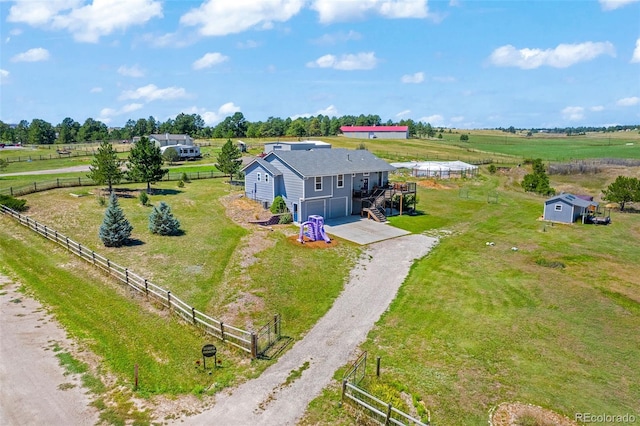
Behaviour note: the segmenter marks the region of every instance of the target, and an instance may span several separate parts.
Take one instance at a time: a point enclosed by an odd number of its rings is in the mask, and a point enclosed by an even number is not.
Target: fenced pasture
[[[385,368],[380,380],[393,389],[412,393],[430,410],[432,424],[484,424],[492,407],[505,401],[517,401],[539,405],[571,418],[575,412],[595,411],[639,414],[640,376],[640,268],[636,259],[640,259],[640,214],[612,214],[613,225],[606,227],[577,224],[548,227],[536,219],[541,215],[544,198],[524,193],[511,185],[510,175],[486,176],[482,179],[434,189],[418,186],[418,210],[425,214],[392,221],[396,226],[441,237],[440,242],[427,257],[417,262],[391,305],[360,349],[382,356]],[[330,402],[340,398],[342,387],[338,384],[313,403],[302,424],[347,424]],[[571,176],[576,187],[594,182],[593,176]],[[498,190],[501,197],[494,203],[487,203],[487,195]],[[608,176],[600,183],[606,187],[616,176]],[[566,268],[545,267],[560,261]],[[466,189],[468,197],[459,197],[460,189]]]

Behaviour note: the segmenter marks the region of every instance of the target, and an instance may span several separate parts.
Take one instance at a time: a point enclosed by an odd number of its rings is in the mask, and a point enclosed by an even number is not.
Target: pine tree
[[[123,212],[119,205],[116,194],[112,192],[109,200],[109,204],[105,213],[104,219],[99,231],[99,236],[103,243],[107,247],[120,247],[126,243],[130,236],[133,228],[132,226],[125,217]]]
[[[229,138],[223,146],[221,151],[217,157],[217,163],[214,165],[222,172],[230,176],[230,180],[233,180],[233,176],[239,172],[243,161],[241,160],[242,154],[239,149],[234,145]]]
[[[128,159],[128,166],[129,168],[128,175],[131,180],[147,182],[147,192],[151,193],[151,184],[161,180],[168,171],[168,169],[162,169],[163,161],[162,155],[159,147],[155,146],[148,138],[142,137],[131,150]]]
[[[158,206],[154,208],[149,217],[149,229],[152,233],[165,236],[168,235],[175,235],[179,233],[180,223],[173,215],[170,208],[166,203],[160,202]]]
[[[112,186],[119,183],[122,179],[124,174],[120,168],[120,162],[117,156],[117,152],[114,150],[112,145],[107,141],[103,141],[93,159],[90,168],[90,172],[87,176],[99,185],[107,184],[109,192],[112,192]]]

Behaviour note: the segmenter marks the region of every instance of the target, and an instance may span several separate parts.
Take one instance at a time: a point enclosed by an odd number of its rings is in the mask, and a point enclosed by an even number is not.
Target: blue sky
[[[0,120],[9,123],[40,118],[56,125],[68,116],[81,123],[91,117],[112,126],[123,126],[127,120],[153,116],[162,122],[181,113],[200,114],[209,126],[240,110],[249,121],[263,121],[271,116],[285,118],[322,114],[331,116],[378,114],[384,121],[406,119],[457,128],[601,126],[640,123],[640,0],[543,1],[311,0],[28,0],[12,1],[0,0]]]

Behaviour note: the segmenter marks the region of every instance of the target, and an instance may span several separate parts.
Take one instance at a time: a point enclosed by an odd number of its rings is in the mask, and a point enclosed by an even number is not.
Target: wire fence
[[[259,339],[256,333],[226,324],[203,313],[190,306],[169,291],[156,285],[132,271],[111,261],[87,247],[85,247],[53,229],[42,224],[3,205],[0,205],[0,212],[11,217],[24,226],[65,248],[72,253],[106,272],[150,300],[168,309],[183,320],[198,327],[208,334],[240,349],[251,354],[255,358],[267,350],[275,339]],[[278,336],[280,325],[279,315],[275,315],[278,326]]]

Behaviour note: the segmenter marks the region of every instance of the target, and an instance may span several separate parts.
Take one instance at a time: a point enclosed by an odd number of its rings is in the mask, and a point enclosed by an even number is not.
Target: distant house
[[[182,145],[186,145],[190,146],[194,145],[193,139],[189,135],[185,134],[172,134],[166,133],[164,134],[151,134],[147,136],[149,140],[153,143],[158,147],[171,146]],[[140,137],[134,137],[133,142],[135,143],[140,140]]]
[[[597,210],[598,203],[569,193],[564,193],[550,198],[545,201],[543,219],[548,221],[566,223],[573,223],[583,215],[591,214]]]
[[[331,144],[326,142],[321,141],[309,140],[304,141],[293,141],[273,142],[265,144],[264,152],[267,154],[273,151],[281,150],[282,151],[306,150],[319,149],[324,149],[331,148]]]
[[[374,138],[389,139],[408,139],[408,126],[342,126],[340,129],[344,136],[353,138],[376,139]]]
[[[360,214],[363,209],[363,197],[371,195],[375,189],[388,186],[389,172],[394,171],[394,167],[366,150],[328,149],[315,149],[313,150],[273,150],[261,158],[256,158],[243,168],[245,175],[245,193],[247,197],[261,202],[266,207],[270,206],[276,196],[282,196],[296,223],[305,220],[310,215],[319,215],[328,219],[344,217],[354,214]]]

